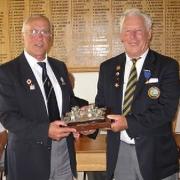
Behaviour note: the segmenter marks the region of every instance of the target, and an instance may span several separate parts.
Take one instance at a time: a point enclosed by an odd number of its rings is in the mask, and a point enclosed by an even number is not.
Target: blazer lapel
[[[152,73],[151,77],[152,75],[153,77],[153,72],[155,72],[155,67],[154,60],[155,62],[155,57],[152,51],[150,49],[145,59],[144,64],[141,71],[138,82],[137,81],[136,91],[135,89],[134,99],[136,98],[139,93],[140,93],[143,88],[143,85],[144,87],[147,80],[145,77],[144,72],[146,70],[150,70],[151,74]]]
[[[60,86],[62,91],[62,114],[63,116],[64,112],[66,112],[67,107],[65,107],[69,104],[64,102],[67,102],[68,99],[66,98],[68,97],[70,98],[68,94],[68,92],[66,88],[67,88],[67,82],[65,78],[65,70],[61,68],[58,68],[61,66],[56,66],[54,62],[49,59],[48,60],[50,65],[53,71]]]
[[[115,103],[117,106],[117,108],[115,113],[119,113],[120,110],[122,105],[123,86],[124,80],[124,72],[126,59],[125,54],[120,55],[123,57],[118,56],[117,59],[117,60],[114,66],[114,70],[113,70],[114,72],[112,73],[113,77],[112,76],[113,80],[115,78],[114,82],[113,83],[113,88],[114,90],[112,92],[114,99],[115,102],[112,103]]]
[[[33,104],[33,106],[37,106],[37,109],[40,109],[44,112],[41,114],[47,114],[47,112],[45,104],[44,99],[37,81],[30,66],[29,65],[23,53],[22,55],[21,53],[20,58],[20,64],[19,72],[20,76],[19,77],[23,87],[24,87],[27,92],[27,93],[30,98],[31,104]]]

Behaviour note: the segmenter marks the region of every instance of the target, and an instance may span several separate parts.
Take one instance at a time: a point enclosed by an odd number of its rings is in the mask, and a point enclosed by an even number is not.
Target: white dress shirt
[[[123,91],[122,104],[122,108],[123,110],[123,106],[124,96],[125,92],[128,81],[129,76],[131,68],[133,64],[130,57],[126,54],[126,62],[125,67],[124,78]],[[149,50],[148,48],[145,53],[140,56],[141,58],[136,62],[137,78],[139,79],[140,74],[144,63],[146,57]],[[129,144],[135,144],[134,138],[132,139],[129,137],[126,131],[127,130],[122,130],[124,131],[121,131],[120,139],[124,142],[125,142]]]
[[[27,61],[29,64],[33,72],[38,83],[42,93],[45,103],[47,111],[48,112],[46,97],[43,84],[42,77],[42,67],[36,63],[40,62],[34,58],[30,55],[24,50],[25,58],[26,56]],[[42,61],[41,62],[46,62],[46,65],[47,73],[53,86],[55,93],[59,110],[60,117],[62,114],[62,91],[60,86],[55,76],[53,71],[52,71],[51,67],[48,62],[47,60],[47,56],[46,54],[46,58]]]
[[[0,133],[4,131],[5,129],[1,123],[0,124]]]

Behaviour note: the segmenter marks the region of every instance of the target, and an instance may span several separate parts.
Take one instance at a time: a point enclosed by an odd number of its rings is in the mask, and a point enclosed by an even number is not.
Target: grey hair
[[[37,19],[41,18],[47,21],[49,25],[49,28],[51,29],[49,29],[52,34],[52,31],[53,27],[50,21],[46,16],[39,14],[34,14],[36,15],[32,15],[25,19],[23,23],[22,29],[22,33],[26,32],[25,31],[26,25],[29,25],[27,24],[36,19]]]
[[[152,21],[151,17],[147,14],[143,12],[136,8],[130,8],[132,9],[128,9],[121,15],[120,20],[120,32],[122,32],[123,25],[124,21],[127,16],[139,16],[143,18],[144,20],[145,25],[147,30],[150,30],[152,27]]]

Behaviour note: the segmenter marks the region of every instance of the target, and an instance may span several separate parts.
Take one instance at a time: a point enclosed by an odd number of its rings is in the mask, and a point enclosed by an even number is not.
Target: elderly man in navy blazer
[[[117,180],[176,180],[176,173],[178,170],[178,154],[175,142],[172,133],[171,124],[176,112],[179,100],[180,89],[179,74],[179,65],[174,59],[160,54],[150,49],[149,46],[152,34],[152,25],[151,18],[146,14],[137,9],[129,9],[122,14],[120,21],[120,38],[124,46],[125,52],[102,63],[100,69],[98,84],[98,90],[96,98],[96,105],[109,108],[111,115],[108,115],[108,118],[112,119],[111,129],[107,132],[107,179],[112,180],[113,176]]]
[[[61,118],[67,111],[70,111],[71,103],[71,98],[73,94],[71,86],[68,77],[67,69],[64,63],[58,60],[48,57],[47,54],[52,42],[52,26],[47,17],[40,15],[33,15],[25,20],[22,31],[24,46],[24,52],[19,56],[10,62],[3,64],[0,68],[0,120],[3,125],[8,131],[7,163],[8,169],[8,180],[72,180],[74,175],[76,177],[76,165],[73,133],[77,131],[72,128],[68,128]],[[56,112],[57,116],[50,119],[50,109],[51,105],[49,105],[50,99],[53,101],[57,110]],[[38,62],[42,62],[46,63],[46,77],[49,76],[44,82],[42,78],[44,73],[44,71]],[[44,85],[47,81],[50,88],[47,96],[45,85]],[[52,113],[54,116],[55,112]]]

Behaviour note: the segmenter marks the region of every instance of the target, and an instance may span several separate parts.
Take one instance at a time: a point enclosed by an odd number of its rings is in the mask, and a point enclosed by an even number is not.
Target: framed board
[[[65,62],[69,69],[74,72],[79,72],[98,71],[100,63],[124,51],[119,38],[119,17],[124,10],[130,7],[136,7],[150,14],[153,20],[153,38],[151,44],[151,48],[159,52],[172,57],[180,61],[180,10],[180,0],[174,0],[112,0],[50,0],[0,0],[0,63],[6,62],[12,59],[22,52],[23,48],[21,40],[21,29],[24,18],[32,14],[44,14],[50,19],[54,26],[54,41],[53,46],[50,51],[49,55]]]

